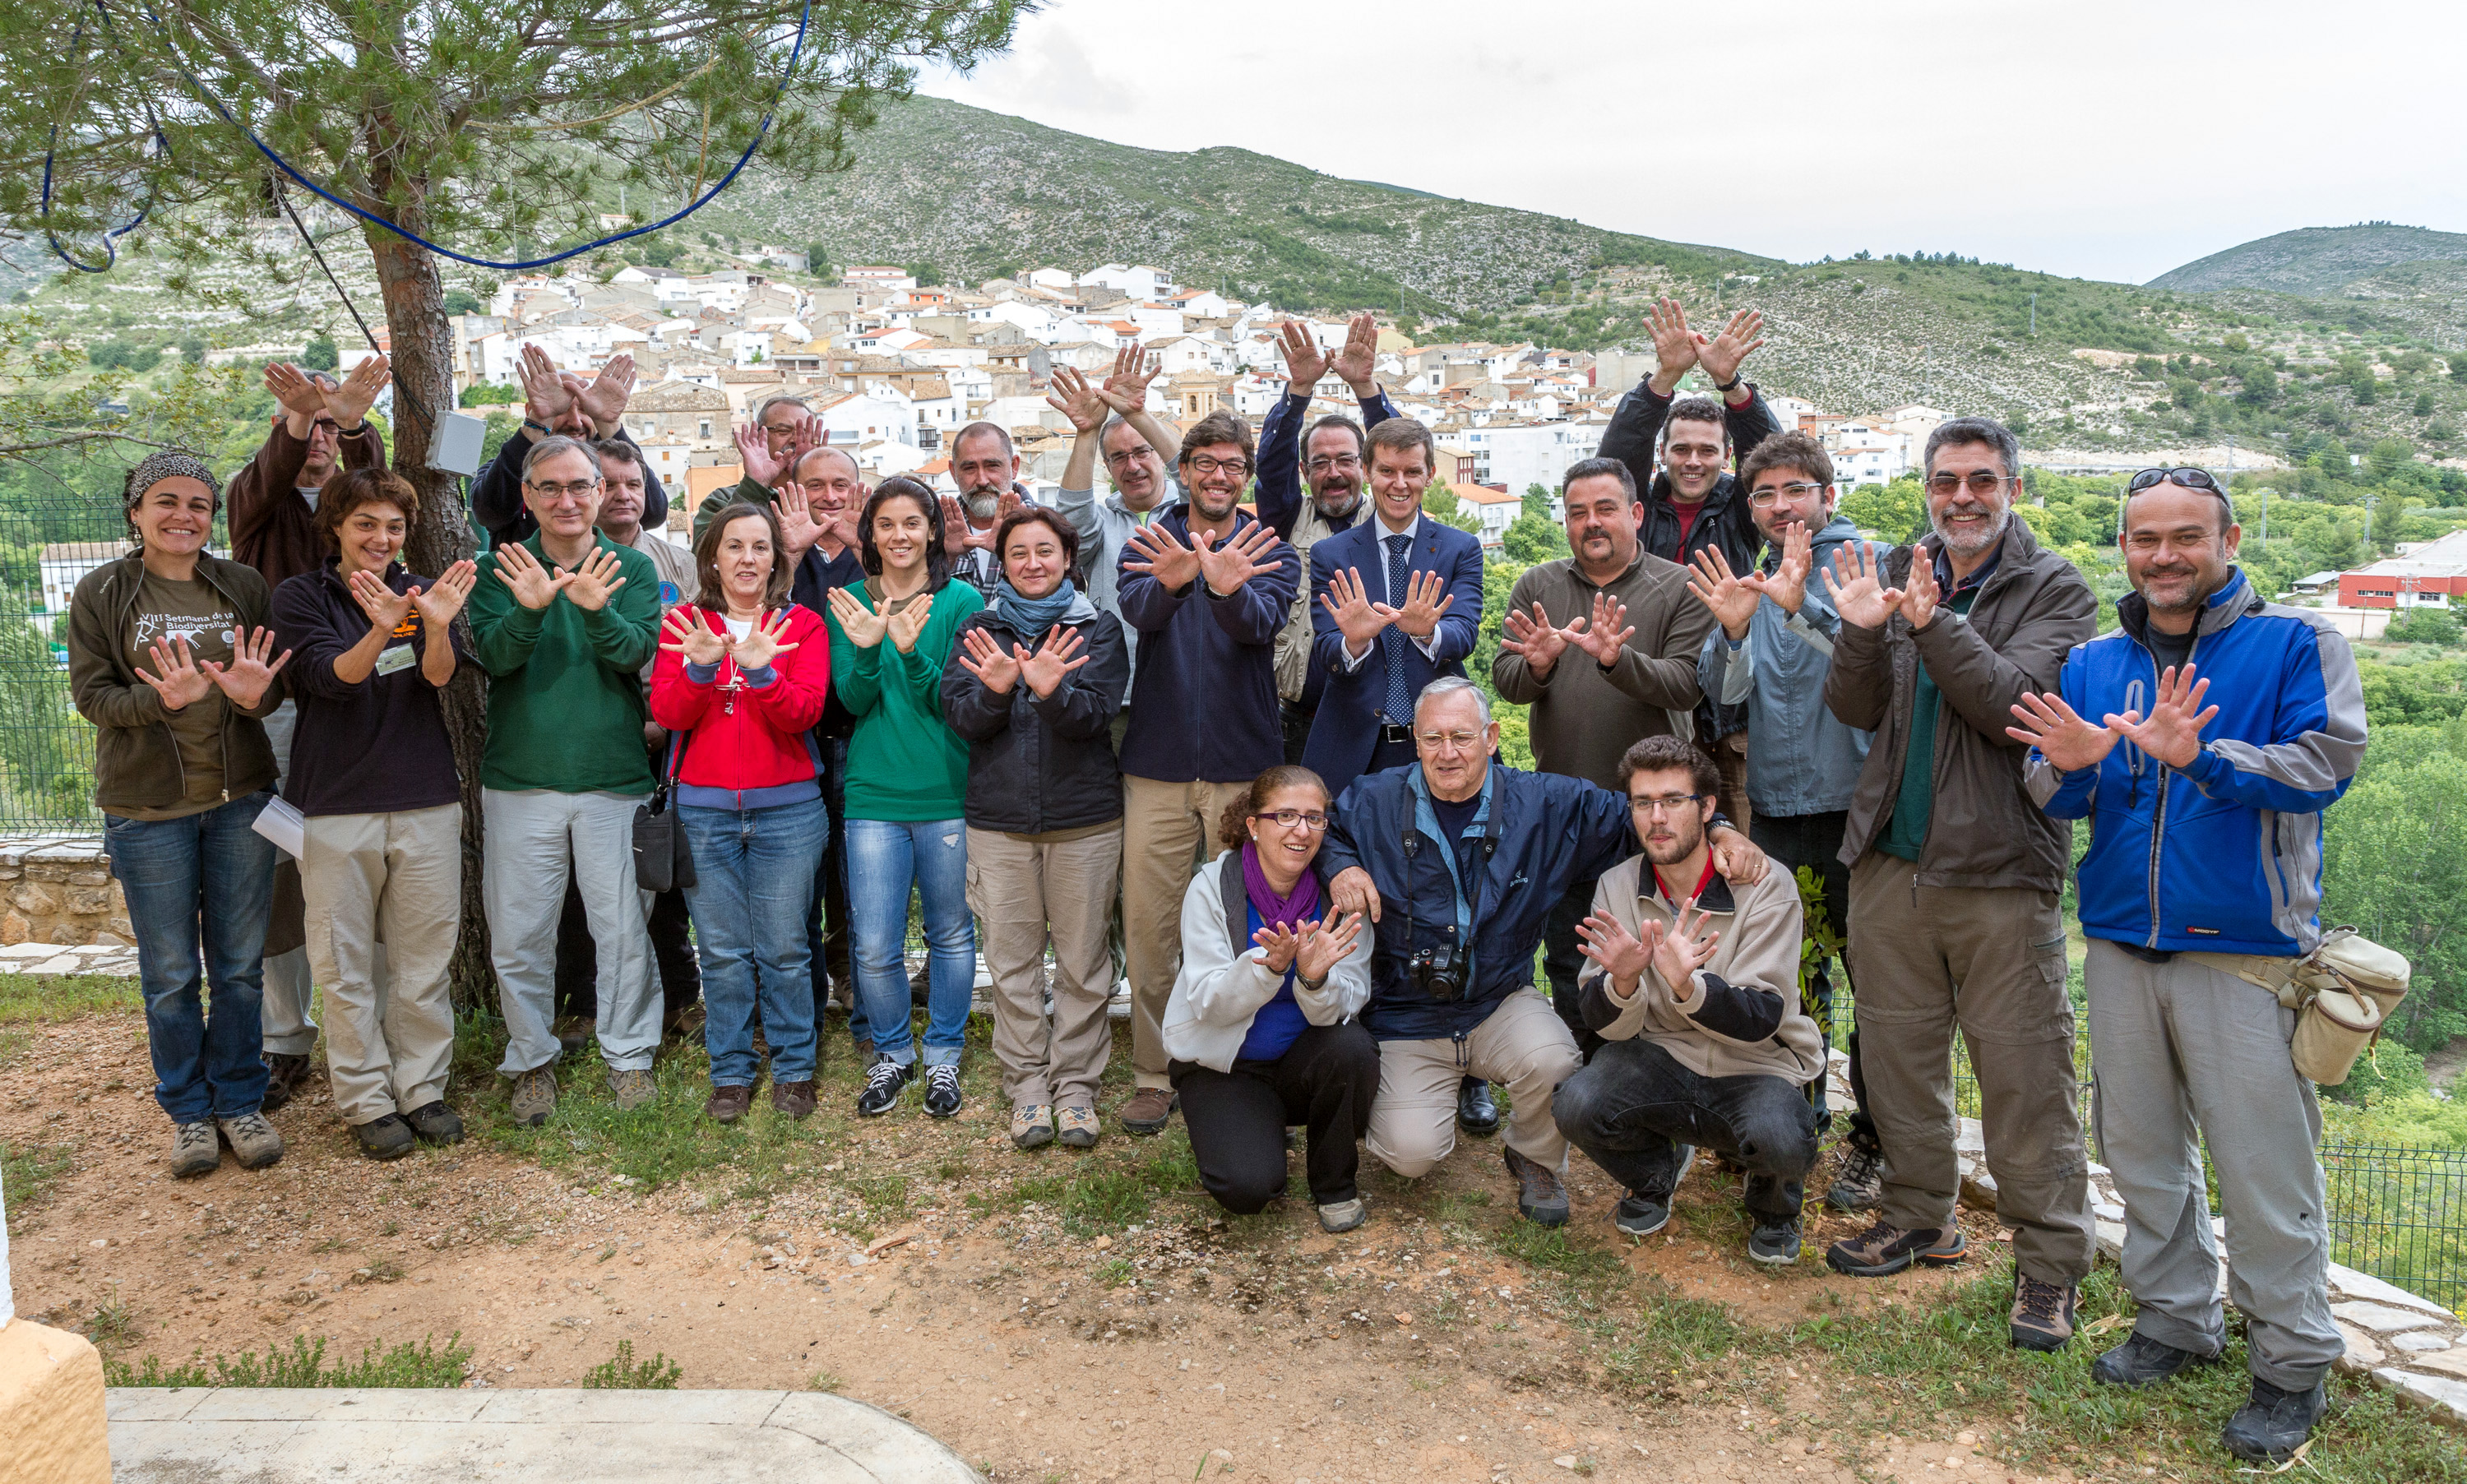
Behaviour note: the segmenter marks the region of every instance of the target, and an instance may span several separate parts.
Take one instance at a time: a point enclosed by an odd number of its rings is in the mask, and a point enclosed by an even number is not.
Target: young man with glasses
[[[1840,618],[1827,596],[1809,579],[1847,548],[1862,547],[1858,529],[1835,511],[1834,469],[1822,446],[1805,434],[1786,433],[1763,440],[1742,461],[1739,476],[1767,548],[1763,564],[1737,573],[1715,548],[1698,551],[1689,589],[1717,620],[1700,659],[1700,681],[1707,694],[1728,706],[1745,706],[1748,719],[1745,786],[1753,809],[1749,836],[1788,872],[1809,868],[1822,884],[1822,927],[1838,939],[1848,933],[1849,869],[1839,857],[1849,806],[1869,749],[1869,734],[1844,725],[1823,705],[1823,689]],[[1825,1197],[1838,1210],[1867,1209],[1878,1203],[1882,1155],[1866,1103],[1859,1040],[1854,1028],[1848,1041],[1853,1099],[1844,1163]],[[1834,1023],[1829,953],[1819,952],[1812,964],[1800,1006],[1827,1038]],[[1827,1124],[1823,1077],[1810,1082],[1820,1129]]]
[[[2133,593],[2117,603],[2118,628],[2071,651],[2057,692],[2023,696],[2009,736],[2029,746],[2029,789],[2051,816],[2098,820],[2078,877],[2100,1148],[2126,1204],[2122,1275],[2139,1309],[2131,1337],[2097,1359],[2094,1378],[2112,1386],[2147,1387],[2220,1355],[2227,1338],[2200,1141],[2207,1144],[2226,1211],[2231,1297],[2246,1318],[2252,1394],[2224,1428],[2222,1446],[2246,1461],[2283,1464],[2302,1444],[2324,1410],[2323,1377],[2345,1346],[2329,1312],[2320,1114],[2312,1083],[2296,1069],[2288,1047],[2295,1019],[2270,989],[2320,942],[2321,813],[2343,794],[2365,752],[2366,714],[2350,644],[2318,613],[2266,602],[2235,565],[2241,532],[2224,490],[2204,469],[2146,469],[2130,481],[2119,539]]]
[[[1649,1237],[1668,1224],[1671,1195],[1701,1144],[1739,1165],[1752,1229],[1747,1251],[1759,1264],[1786,1267],[1799,1256],[1802,1180],[1818,1154],[1815,1116],[1805,1088],[1822,1077],[1827,1057],[1818,1024],[1804,1012],[1797,985],[1802,914],[1796,881],[1786,868],[1735,889],[1714,870],[1707,837],[1720,776],[1710,757],[1683,737],[1640,740],[1622,757],[1635,838],[1643,847],[1599,878],[1593,912],[1580,927],[1587,965],[1581,993],[1584,1021],[1604,1045],[1552,1097],[1557,1128],[1627,1189],[1613,1222],[1628,1237]]]
[[[2022,751],[2004,732],[2024,693],[2051,689],[2067,652],[2095,633],[2094,595],[2071,561],[2041,547],[2011,508],[2020,451],[2014,434],[1990,418],[1956,418],[1937,427],[1924,449],[1930,536],[1872,560],[1863,548],[1845,549],[1823,579],[1840,619],[1824,699],[1839,721],[1875,735],[1848,812],[1840,859],[1851,866],[1849,911],[1867,1086],[1885,1158],[1880,1218],[1862,1235],[1833,1244],[1826,1260],[1840,1271],[1867,1277],[1958,1262],[1967,1251],[1954,1214],[1958,1194],[1950,1042],[1962,1032],[1980,1091],[1987,1160],[1997,1176],[1999,1219],[2012,1230],[2017,1282],[2008,1333],[2016,1347],[2052,1352],[2071,1338],[2077,1286],[2095,1255],[2072,1055],[2073,1029],[2059,898],[2071,827],[2047,818],[2025,787]]]
[[[1274,531],[1237,509],[1256,458],[1251,427],[1236,415],[1220,411],[1199,420],[1184,438],[1178,461],[1190,498],[1128,533],[1118,562],[1120,618],[1141,635],[1120,764],[1124,778],[1123,925],[1132,1006],[1135,1091],[1117,1115],[1134,1135],[1161,1133],[1175,1107],[1160,1023],[1180,966],[1180,908],[1198,855],[1228,805],[1244,795],[1259,773],[1282,761],[1273,646],[1297,591],[1298,561]]]

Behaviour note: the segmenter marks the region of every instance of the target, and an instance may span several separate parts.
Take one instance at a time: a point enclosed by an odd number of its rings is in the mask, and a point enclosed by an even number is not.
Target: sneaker
[[[2177,1348],[2136,1332],[2128,1337],[2124,1342],[2100,1355],[2093,1364],[2093,1378],[2103,1384],[2130,1387],[2142,1387],[2156,1384],[2191,1366],[2212,1363],[2218,1357]]]
[[[253,1112],[231,1118],[217,1118],[216,1123],[223,1140],[230,1145],[240,1167],[252,1171],[268,1167],[280,1159],[283,1152],[283,1138],[260,1112]]]
[[[2062,1349],[2072,1338],[2078,1298],[2077,1285],[2048,1283],[2017,1273],[2015,1294],[2010,1313],[2010,1342],[2014,1348],[2052,1354]]]
[[[733,1086],[714,1086],[707,1100],[703,1111],[706,1117],[724,1125],[734,1124],[751,1110],[753,1090],[750,1086],[736,1085]]]
[[[1618,1231],[1633,1238],[1644,1238],[1660,1232],[1667,1224],[1671,1214],[1668,1196],[1659,1198],[1631,1192],[1618,1203],[1614,1215],[1614,1225]]]
[[[948,1118],[957,1114],[962,1107],[962,1095],[958,1066],[951,1064],[939,1064],[926,1068],[926,1090],[923,1102],[925,1113],[937,1118]]]
[[[2255,1376],[2248,1402],[2232,1415],[2221,1433],[2221,1445],[2235,1457],[2255,1463],[2284,1463],[2302,1445],[2326,1409],[2325,1388],[2320,1381],[2307,1390],[2286,1391]]]
[[[543,1066],[519,1074],[515,1079],[510,1099],[510,1113],[518,1124],[533,1127],[543,1126],[555,1112],[557,1099],[557,1084],[551,1066]]]
[[[1748,1244],[1748,1254],[1752,1260],[1767,1266],[1779,1267],[1796,1264],[1802,1250],[1800,1222],[1799,1216],[1776,1217],[1754,1216],[1754,1225]]]
[[[869,1117],[883,1114],[895,1106],[904,1088],[917,1077],[915,1063],[899,1063],[888,1057],[880,1057],[871,1064],[867,1075],[867,1082],[857,1100],[856,1111],[859,1115]]]
[[[410,1124],[400,1113],[390,1113],[377,1118],[350,1126],[360,1152],[366,1158],[376,1160],[389,1160],[404,1157],[416,1151],[419,1141]]]
[[[1016,1148],[1025,1151],[1039,1148],[1053,1141],[1056,1133],[1053,1112],[1048,1104],[1021,1104],[1014,1107],[1010,1119],[1010,1137]]]
[[[220,1146],[212,1121],[176,1124],[173,1151],[170,1163],[171,1174],[177,1179],[192,1179],[211,1174],[217,1169],[220,1161]]]
[[[1367,1220],[1367,1210],[1364,1201],[1358,1197],[1347,1201],[1318,1205],[1319,1220],[1324,1231],[1333,1234],[1350,1231],[1364,1225]]]
[[[310,1075],[310,1060],[308,1056],[267,1052],[262,1058],[267,1069],[267,1086],[260,1103],[260,1112],[269,1113],[278,1111],[294,1099]]]
[[[415,1134],[421,1141],[434,1145],[448,1145],[461,1142],[464,1136],[464,1126],[458,1114],[441,1099],[414,1110],[403,1115]]]
[[[1140,1088],[1132,1097],[1119,1108],[1117,1116],[1125,1131],[1135,1135],[1147,1136],[1161,1133],[1166,1125],[1178,1102],[1178,1096],[1168,1088]]]
[[[810,1080],[781,1082],[775,1080],[771,1087],[770,1099],[775,1111],[796,1120],[801,1120],[815,1113],[817,1102],[814,1081]]]
[[[1880,1152],[1856,1143],[1845,1144],[1845,1158],[1824,1197],[1825,1204],[1844,1212],[1873,1209],[1881,1204],[1881,1185],[1882,1157]]]
[[[1506,1168],[1518,1183],[1518,1209],[1526,1219],[1543,1226],[1563,1226],[1569,1219],[1570,1207],[1566,1190],[1558,1175],[1509,1147],[1504,1151]]]
[[[1501,1116],[1489,1083],[1483,1079],[1468,1076],[1460,1081],[1458,1099],[1457,1119],[1460,1129],[1470,1136],[1484,1137],[1496,1134],[1501,1124]]]
[[[578,1052],[589,1043],[596,1033],[596,1017],[566,1016],[557,1019],[553,1025],[553,1032],[567,1052]]]
[[[1859,1237],[1837,1242],[1826,1252],[1827,1265],[1848,1275],[1878,1277],[1899,1272],[1915,1261],[1934,1267],[1951,1266],[1966,1256],[1966,1241],[1958,1227],[1905,1230],[1879,1220]]]
[[[612,1069],[609,1074],[609,1087],[617,1108],[622,1112],[639,1109],[652,1103],[657,1098],[657,1085],[649,1069]]]
[[[1068,1147],[1082,1149],[1093,1148],[1099,1139],[1100,1124],[1093,1106],[1083,1104],[1063,1106],[1056,1113],[1060,1142]]]

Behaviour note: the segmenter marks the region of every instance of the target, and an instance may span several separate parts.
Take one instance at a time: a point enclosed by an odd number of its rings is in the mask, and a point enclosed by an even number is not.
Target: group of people
[[[374,358],[340,381],[268,368],[283,412],[230,492],[234,561],[206,552],[222,490],[197,458],[158,452],[127,479],[132,551],[78,586],[69,650],[78,706],[97,727],[98,802],[139,940],[152,1052],[181,1176],[280,1158],[265,1112],[301,1084],[319,985],[335,1106],[374,1158],[462,1136],[445,1094],[464,843],[458,764],[439,695],[466,662],[488,674],[481,872],[516,1118],[551,1118],[571,1024],[588,1024],[621,1108],[646,1103],[659,1043],[700,1000],[714,1120],[743,1117],[767,1067],[776,1110],[811,1113],[826,1005],[839,996],[866,1075],[856,1113],[887,1114],[921,1076],[926,1113],[954,1115],[981,934],[1012,1141],[1095,1145],[1113,983],[1129,978],[1133,1086],[1115,1121],[1153,1135],[1181,1109],[1203,1186],[1231,1212],[1254,1213],[1286,1193],[1288,1129],[1302,1129],[1308,1198],[1330,1232],[1361,1225],[1360,1149],[1409,1180],[1498,1130],[1525,1219],[1564,1225],[1571,1144],[1618,1182],[1617,1230],[1653,1234],[1699,1153],[1737,1173],[1752,1259],[1794,1263],[1826,1104],[1836,973],[1858,984],[1843,1159],[1823,1199],[1875,1217],[1824,1259],[1863,1277],[1960,1261],[1951,1046],[1965,1040],[2016,1269],[2011,1342],[2062,1348],[2094,1251],[2060,900],[2073,819],[2094,821],[2079,888],[2100,1146],[2128,1205],[2122,1268],[2141,1313],[2095,1375],[2145,1386],[2217,1355],[2226,1340],[2199,1138],[2212,1151],[2254,1384],[2224,1438],[2242,1457],[2285,1459],[2318,1420],[2332,1358],[2318,1107],[2289,1057],[2290,1013],[2236,970],[2319,942],[2320,814],[2355,774],[2365,733],[2354,660],[2335,630],[2250,589],[2227,492],[2200,468],[2144,470],[2125,492],[2119,542],[2132,589],[2102,637],[2091,587],[2017,515],[2019,444],[1993,419],[1954,418],[1925,444],[1926,529],[1872,544],[1843,518],[1825,449],[1777,426],[1742,365],[1762,341],[1752,310],[1706,335],[1667,300],[1649,316],[1659,364],[1561,485],[1571,555],[1531,568],[1509,595],[1487,692],[1466,676],[1485,601],[1479,542],[1423,509],[1436,449],[1380,391],[1369,314],[1333,349],[1286,326],[1287,391],[1259,430],[1221,411],[1178,433],[1146,411],[1149,370],[1133,345],[1102,381],[1056,367],[1051,401],[1075,435],[1059,498],[1029,501],[1007,431],[977,422],[950,442],[956,497],[900,476],[871,486],[796,396],[773,396],[738,435],[745,479],[695,511],[690,553],[661,537],[668,497],[621,425],[633,372],[622,356],[587,383],[525,348],[526,419],[473,491],[483,558],[421,575],[398,560],[420,508],[364,419],[386,373]],[[642,889],[631,846],[637,812],[657,789],[690,848],[675,891]],[[297,874],[252,827],[278,790],[306,820]],[[1535,772],[1503,764],[1489,694],[1528,707]],[[1351,387],[1363,417],[1309,415],[1327,375]],[[906,968],[912,896],[920,904],[925,969]]]

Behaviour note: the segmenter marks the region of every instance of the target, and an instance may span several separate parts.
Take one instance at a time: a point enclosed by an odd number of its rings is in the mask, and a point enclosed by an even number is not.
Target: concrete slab
[[[918,1429],[871,1406],[830,1395],[763,1391],[433,1390],[216,1390],[112,1392],[110,1440],[115,1484],[181,1484],[206,1477],[245,1477],[253,1484],[325,1484],[345,1475],[358,1484],[424,1484],[441,1477],[486,1477],[498,1484],[673,1484],[680,1475],[728,1479],[734,1484],[958,1484],[980,1477],[961,1457]]]

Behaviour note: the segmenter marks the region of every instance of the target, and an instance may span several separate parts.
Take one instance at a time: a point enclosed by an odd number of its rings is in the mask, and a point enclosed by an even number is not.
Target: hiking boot
[[[1881,1175],[1883,1162],[1881,1152],[1857,1143],[1846,1143],[1845,1158],[1824,1197],[1825,1204],[1844,1212],[1873,1209],[1881,1204]]]
[[[2048,1283],[2017,1273],[2015,1294],[2010,1313],[2010,1341],[2013,1347],[2042,1353],[2053,1353],[2062,1349],[2072,1337],[2078,1297],[2077,1285]]]
[[[415,1134],[421,1141],[434,1145],[448,1145],[461,1142],[464,1136],[464,1126],[458,1114],[441,1099],[414,1110],[403,1115]]]
[[[1010,1118],[1010,1137],[1016,1148],[1025,1151],[1039,1148],[1054,1140],[1056,1132],[1053,1112],[1048,1104],[1021,1104],[1015,1106]]]
[[[567,1016],[557,1019],[553,1025],[553,1032],[568,1053],[579,1052],[596,1034],[596,1017]]]
[[[955,1116],[961,1110],[963,1102],[958,1066],[951,1064],[938,1064],[927,1068],[925,1077],[926,1089],[923,1100],[924,1111],[938,1119]]]
[[[1951,1266],[1966,1256],[1966,1241],[1958,1227],[1904,1230],[1880,1220],[1858,1237],[1838,1242],[1826,1251],[1827,1265],[1845,1274],[1878,1278],[1904,1270],[1914,1261],[1934,1267]]]
[[[170,1162],[170,1171],[175,1179],[193,1179],[214,1173],[220,1163],[220,1146],[212,1121],[199,1121],[175,1125],[174,1147]]]
[[[1161,1133],[1166,1125],[1178,1102],[1178,1095],[1167,1088],[1139,1088],[1131,1098],[1118,1109],[1118,1119],[1125,1131],[1135,1135],[1147,1136]]]
[[[1364,1225],[1367,1220],[1367,1210],[1364,1201],[1358,1197],[1347,1201],[1318,1205],[1319,1220],[1324,1231],[1333,1234],[1350,1231]]]
[[[518,1124],[532,1127],[543,1126],[555,1112],[557,1099],[557,1084],[551,1066],[543,1066],[518,1074],[514,1081],[509,1109],[511,1115]]]
[[[1505,1166],[1518,1184],[1518,1209],[1526,1219],[1543,1226],[1563,1226],[1569,1219],[1570,1207],[1567,1192],[1558,1175],[1509,1147],[1504,1150]]]
[[[1768,1266],[1780,1267],[1796,1264],[1802,1250],[1800,1221],[1798,1216],[1780,1217],[1754,1215],[1747,1253],[1753,1261]]]
[[[267,1070],[267,1086],[260,1103],[260,1112],[269,1113],[278,1111],[293,1099],[310,1077],[310,1060],[308,1056],[281,1053],[265,1053],[262,1058]]]
[[[280,1135],[260,1112],[252,1112],[230,1118],[217,1118],[216,1123],[223,1141],[229,1144],[240,1168],[252,1171],[267,1167],[280,1160],[284,1147]]]
[[[866,1086],[859,1095],[856,1106],[857,1115],[869,1117],[884,1114],[895,1106],[904,1088],[917,1077],[915,1063],[901,1063],[885,1056],[873,1062],[868,1072]]]
[[[417,1150],[419,1141],[413,1128],[401,1114],[390,1113],[377,1118],[349,1126],[363,1157],[375,1160],[390,1160],[410,1155]]]
[[[2178,1348],[2135,1332],[2124,1342],[2100,1355],[2093,1364],[2093,1378],[2103,1384],[2130,1387],[2143,1387],[2157,1384],[2192,1366],[2210,1363],[2218,1358]]]
[[[632,1111],[652,1103],[657,1097],[656,1083],[650,1070],[645,1069],[612,1069],[609,1074],[609,1088],[619,1112]]]
[[[1501,1116],[1489,1083],[1483,1079],[1468,1076],[1460,1081],[1458,1099],[1457,1119],[1460,1129],[1470,1136],[1484,1137],[1497,1133],[1501,1123]]]
[[[773,1110],[793,1119],[802,1120],[815,1112],[817,1105],[814,1081],[810,1080],[781,1082],[774,1080],[770,1093]]]
[[[931,981],[931,960],[929,956],[909,974],[909,981],[912,994],[912,1005],[916,1008],[925,1008],[929,1005]]]
[[[1648,1237],[1661,1231],[1670,1219],[1669,1198],[1631,1193],[1621,1199],[1614,1212],[1614,1225],[1619,1232],[1634,1238]]]
[[[2319,1381],[2307,1390],[2286,1391],[2255,1376],[2248,1402],[2229,1418],[2221,1434],[2221,1445],[2234,1456],[2251,1462],[2282,1463],[2289,1459],[2304,1442],[2326,1409],[2325,1386]]]
[[[857,1038],[852,1041],[852,1050],[858,1065],[871,1066],[876,1057],[874,1043],[871,1038]]]
[[[750,1086],[735,1085],[731,1086],[714,1086],[706,1102],[704,1110],[705,1116],[723,1125],[733,1124],[751,1111],[753,1091]]]
[[[1101,1125],[1092,1105],[1066,1105],[1056,1111],[1055,1117],[1059,1132],[1059,1141],[1067,1147],[1081,1149],[1093,1148],[1098,1140]]]

